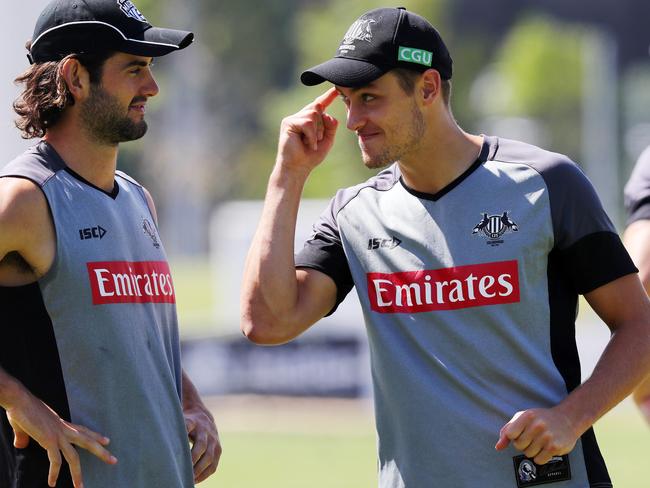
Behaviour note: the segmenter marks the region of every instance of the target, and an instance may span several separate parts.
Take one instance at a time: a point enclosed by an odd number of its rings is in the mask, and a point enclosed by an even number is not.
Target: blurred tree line
[[[152,22],[185,29],[189,25],[197,36],[195,45],[180,55],[160,58],[158,77],[162,86],[159,105],[165,109],[152,114],[152,133],[162,119],[157,137],[147,138],[127,150],[126,160],[134,173],[141,172],[138,162],[143,151],[153,151],[162,159],[171,151],[174,157],[167,167],[172,181],[160,187],[165,198],[177,184],[183,188],[174,199],[200,199],[206,209],[224,198],[262,198],[273,162],[280,120],[313,100],[327,86],[303,87],[298,78],[301,71],[332,57],[349,25],[363,12],[385,4],[372,0],[347,1],[343,0],[192,0],[135,0]],[[585,45],[600,32],[608,32],[618,45],[617,71],[622,83],[607,95],[621,100],[620,123],[622,172],[629,172],[630,163],[650,137],[650,60],[646,59],[650,37],[645,22],[650,14],[650,3],[645,0],[547,0],[543,2],[528,0],[404,0],[401,5],[428,18],[441,33],[454,59],[452,110],[460,125],[469,132],[518,137],[567,154],[580,163],[583,143],[581,131],[585,80]],[[345,129],[343,103],[334,102],[331,111],[341,122],[336,145],[325,163],[317,169],[304,191],[307,197],[329,197],[339,187],[352,185],[373,175],[361,163],[355,137]],[[178,129],[183,149],[174,151],[165,145]],[[155,163],[146,170],[148,181],[164,179]],[[194,176],[187,178],[171,169],[175,165]],[[177,101],[163,99],[170,92]],[[177,204],[164,200],[161,206]]]

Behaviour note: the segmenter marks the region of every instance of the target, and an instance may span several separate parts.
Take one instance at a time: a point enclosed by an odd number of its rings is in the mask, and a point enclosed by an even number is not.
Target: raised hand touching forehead
[[[332,87],[298,112],[282,120],[279,141],[277,163],[281,168],[302,173],[305,177],[319,164],[324,160],[333,145],[338,123],[334,117],[326,113],[326,109],[338,96],[337,90]]]

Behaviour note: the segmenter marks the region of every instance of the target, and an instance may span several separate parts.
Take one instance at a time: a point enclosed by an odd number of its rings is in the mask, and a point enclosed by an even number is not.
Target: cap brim
[[[94,22],[84,22],[60,26],[39,37],[31,46],[31,56],[33,62],[41,62],[61,59],[68,54],[77,52],[86,52],[92,49],[104,49],[125,52],[130,54],[142,56],[159,57],[176,50],[182,49],[191,44],[194,38],[194,34],[190,32],[164,28],[150,27],[145,30],[135,39],[126,37],[121,31],[114,27],[104,23]]]
[[[368,62],[355,59],[336,57],[303,72],[300,77],[302,83],[308,86],[313,86],[328,81],[336,85],[347,87],[359,87],[368,84],[386,73],[387,69],[382,68]]]
[[[123,42],[123,48],[119,49],[125,52],[136,55],[156,57],[162,56],[176,50],[183,49],[192,43],[194,38],[194,34],[190,32],[165,28],[151,27],[145,31],[142,40],[126,39]]]

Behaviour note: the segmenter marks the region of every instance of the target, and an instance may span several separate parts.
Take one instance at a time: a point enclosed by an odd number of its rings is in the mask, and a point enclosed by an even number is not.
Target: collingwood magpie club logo
[[[144,234],[148,235],[152,239],[154,248],[159,248],[160,244],[158,240],[155,228],[151,222],[145,217],[143,220],[142,226]]]
[[[508,216],[508,212],[504,212],[500,215],[489,215],[485,211],[481,220],[473,229],[472,234],[481,234],[488,239],[487,244],[494,246],[501,244],[504,242],[501,238],[506,232],[516,232],[519,230],[517,224]]]
[[[537,478],[537,469],[534,463],[528,459],[524,459],[520,464],[517,471],[518,477],[520,482],[534,482]]]
[[[138,21],[148,23],[147,19],[143,15],[131,1],[132,0],[117,0],[117,3],[121,11],[128,17],[138,20]]]
[[[363,19],[359,19],[352,24],[346,33],[342,42],[342,44],[339,48],[340,54],[343,54],[355,50],[354,41],[362,41],[371,42],[373,37],[372,29],[372,25],[378,22],[373,19],[365,18]]]

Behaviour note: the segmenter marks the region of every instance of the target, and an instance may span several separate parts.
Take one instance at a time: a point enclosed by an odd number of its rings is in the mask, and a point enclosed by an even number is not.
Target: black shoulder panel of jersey
[[[15,177],[29,179],[40,187],[58,171],[66,167],[65,163],[51,145],[44,141],[41,141],[10,162],[0,170],[0,177]]]

